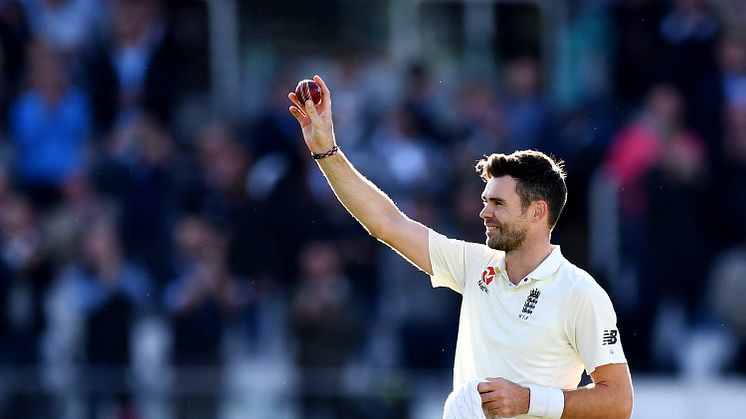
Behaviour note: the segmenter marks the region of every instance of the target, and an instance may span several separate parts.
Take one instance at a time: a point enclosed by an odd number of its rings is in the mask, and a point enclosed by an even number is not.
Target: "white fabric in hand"
[[[485,380],[474,380],[464,384],[449,395],[445,403],[444,408],[443,419],[487,419],[482,408],[482,401],[478,389],[478,384]]]

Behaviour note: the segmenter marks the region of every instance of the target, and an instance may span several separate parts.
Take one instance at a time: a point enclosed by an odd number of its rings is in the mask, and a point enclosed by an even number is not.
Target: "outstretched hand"
[[[288,98],[294,103],[289,108],[290,113],[294,116],[299,123],[301,127],[305,143],[311,153],[322,153],[327,151],[335,146],[335,142],[332,119],[331,102],[331,98],[329,90],[325,83],[320,76],[316,75],[312,78],[321,88],[322,95],[320,103],[315,106],[310,99],[304,103],[300,103],[294,92],[289,93]]]
[[[487,382],[482,382],[478,384],[478,390],[482,399],[482,404],[483,408],[493,415],[501,417],[512,417],[527,413],[529,408],[530,392],[528,388],[519,385],[503,378],[487,378]]]

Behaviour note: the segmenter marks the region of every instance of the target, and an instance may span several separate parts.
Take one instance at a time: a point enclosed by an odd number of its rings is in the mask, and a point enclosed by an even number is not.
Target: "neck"
[[[532,245],[526,243],[520,248],[506,253],[505,260],[508,277],[512,284],[517,284],[544,261],[552,251],[553,247],[547,239]]]

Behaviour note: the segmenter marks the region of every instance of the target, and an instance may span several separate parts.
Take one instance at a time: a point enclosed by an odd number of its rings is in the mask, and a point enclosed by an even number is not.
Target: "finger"
[[[290,106],[289,108],[289,112],[294,116],[299,123],[301,123],[305,119],[305,115],[301,110],[294,106]]]
[[[482,382],[478,383],[477,389],[479,393],[485,393],[491,391],[490,384],[486,382]]]
[[[482,404],[482,408],[488,410],[492,415],[497,414],[501,407],[499,403],[494,401],[492,402]]]
[[[290,106],[294,108],[297,110],[304,116],[308,115],[307,114],[304,109],[304,108],[303,104],[295,104]]]
[[[302,109],[304,109],[306,114],[311,120],[314,125],[317,125],[321,123],[321,120],[317,112],[312,100],[308,99],[305,103],[305,107]]]
[[[321,104],[323,105],[330,104],[331,100],[330,92],[327,86],[322,78],[318,75],[314,75],[313,80],[321,87],[322,95]]]
[[[298,99],[294,92],[289,92],[288,95],[289,100],[295,104],[299,109],[303,109],[303,105]]]
[[[495,398],[493,393],[486,392],[484,393],[480,393],[480,397],[483,404],[492,403],[494,403]]]

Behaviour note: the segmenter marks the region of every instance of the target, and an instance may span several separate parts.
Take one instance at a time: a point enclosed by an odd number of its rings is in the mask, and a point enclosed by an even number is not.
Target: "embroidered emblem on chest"
[[[520,314],[519,315],[519,319],[527,320],[532,313],[538,302],[539,297],[541,293],[536,287],[529,292]]]
[[[495,268],[490,266],[483,271],[481,279],[477,282],[479,287],[484,293],[489,294],[489,290],[487,287],[494,279],[496,275]]]

